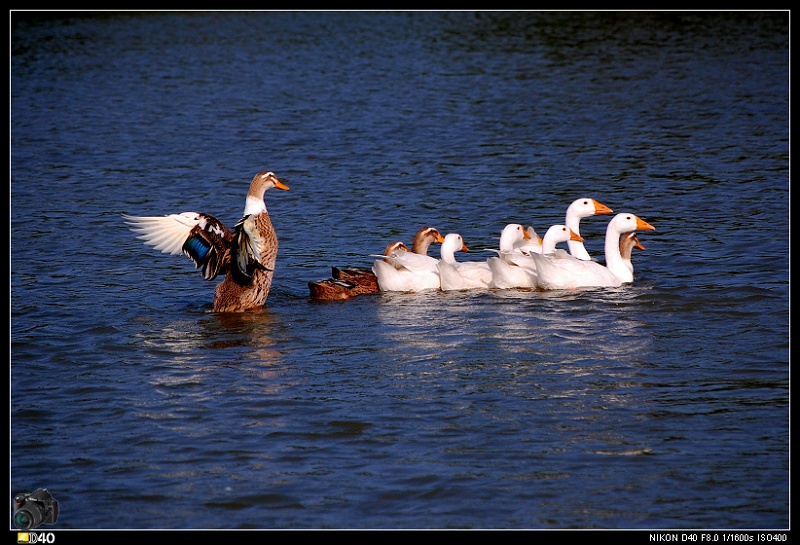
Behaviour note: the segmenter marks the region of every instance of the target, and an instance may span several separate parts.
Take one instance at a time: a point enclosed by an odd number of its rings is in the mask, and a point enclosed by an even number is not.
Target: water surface
[[[57,528],[650,528],[789,528],[789,12],[694,13],[466,12],[176,12],[33,16],[11,13],[11,329],[11,494],[46,487],[61,504]],[[462,234],[472,251],[460,259],[485,260],[507,222],[525,223],[544,233],[578,197],[593,197],[618,212],[634,212],[657,228],[640,236],[647,250],[634,252],[635,283],[621,288],[562,293],[519,290],[373,295],[337,303],[310,302],[307,281],[329,277],[331,266],[367,266],[391,239],[409,240],[423,224]],[[282,245],[272,291],[264,310],[234,315],[209,313],[214,288],[182,257],[163,255],[140,243],[121,221],[121,214],[156,215],[192,210],[209,212],[231,225],[238,219],[251,177],[271,169],[292,188],[265,197]],[[600,257],[607,216],[580,225],[590,253]]]

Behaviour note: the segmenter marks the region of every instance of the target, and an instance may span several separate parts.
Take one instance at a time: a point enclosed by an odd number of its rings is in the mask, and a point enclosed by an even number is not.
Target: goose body
[[[278,250],[278,240],[264,201],[264,194],[269,188],[290,189],[271,172],[263,171],[254,176],[247,195],[243,215],[231,231],[220,221],[207,213],[187,212],[162,216],[135,216],[123,215],[126,222],[144,243],[150,245],[163,252],[175,255],[184,254],[201,270],[204,279],[212,280],[221,274],[226,275],[216,288],[212,308],[213,312],[239,312],[263,307],[270,291]]]
[[[460,234],[452,233],[445,236],[441,248],[441,258],[437,264],[440,280],[440,287],[443,291],[473,289],[478,288],[488,288],[492,278],[492,273],[486,262],[457,262],[455,258],[455,251],[469,252]]]
[[[407,249],[401,249],[387,254],[373,264],[372,270],[377,279],[378,286],[381,291],[419,291],[438,288],[440,284],[439,275],[436,265],[437,260],[427,254],[430,245],[434,243],[442,243],[444,239],[436,228],[428,226],[419,230],[415,235],[411,253]]]
[[[498,251],[498,256],[487,259],[487,264],[492,274],[491,281],[489,287],[499,289],[526,288],[536,288],[536,281],[535,264],[529,256],[524,253],[525,242],[531,240],[530,230],[525,230],[521,224],[509,224],[503,229],[500,239],[500,247]],[[538,238],[534,230],[533,234]]]
[[[560,243],[573,241],[578,242],[582,242],[583,238],[565,225],[557,224],[550,227],[542,240],[541,251],[531,253],[526,255],[525,268],[536,280],[536,287],[540,287],[538,267],[538,257],[545,255],[562,258],[571,256],[566,250],[556,247]]]
[[[547,289],[570,289],[588,287],[617,287],[632,280],[632,272],[625,265],[620,252],[620,237],[624,233],[636,230],[654,230],[651,225],[630,213],[617,214],[607,225],[605,242],[605,252],[606,262],[605,266],[593,261],[584,261],[562,252],[535,254],[531,255],[536,262],[539,288]]]

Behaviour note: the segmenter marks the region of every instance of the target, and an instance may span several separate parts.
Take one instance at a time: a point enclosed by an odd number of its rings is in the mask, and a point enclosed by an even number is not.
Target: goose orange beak
[[[583,237],[582,237],[570,229],[569,228],[570,234],[570,238],[569,240],[581,242],[585,242],[584,241]]]
[[[282,182],[278,180],[276,180],[275,184],[275,188],[282,190],[289,190],[289,187]]]
[[[595,214],[598,215],[605,214],[609,214],[613,213],[613,210],[601,203],[593,199],[592,199],[595,209]]]
[[[642,230],[655,230],[655,227],[654,227],[648,223],[637,216],[636,218],[637,228],[637,229]]]

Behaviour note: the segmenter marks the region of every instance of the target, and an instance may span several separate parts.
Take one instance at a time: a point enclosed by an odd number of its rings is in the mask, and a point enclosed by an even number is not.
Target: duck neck
[[[259,214],[263,213],[267,211],[265,203],[263,199],[263,194],[260,198],[251,194],[246,197],[246,201],[244,209],[243,216],[254,214]]]

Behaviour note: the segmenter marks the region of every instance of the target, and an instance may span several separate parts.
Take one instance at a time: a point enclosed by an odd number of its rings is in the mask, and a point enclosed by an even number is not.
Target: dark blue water
[[[100,13],[34,17],[11,12],[10,494],[46,487],[60,503],[57,528],[576,528],[789,529],[789,13],[311,12]],[[635,282],[622,288],[560,293],[517,290],[371,295],[337,303],[310,302],[307,281],[329,277],[331,266],[367,266],[391,239],[410,239],[423,224],[462,234],[472,251],[459,259],[486,260],[505,223],[520,222],[545,232],[578,197],[593,197],[618,212],[634,212],[657,228],[640,235],[646,251],[634,250]],[[273,170],[292,190],[267,192],[266,200],[282,245],[267,308],[235,316],[209,313],[214,290],[184,257],[160,254],[134,238],[120,217],[203,210],[232,225],[240,216],[250,179],[260,170]],[[600,256],[607,217],[595,217],[580,226],[590,252]]]

